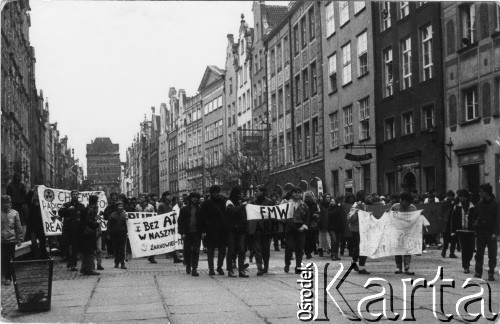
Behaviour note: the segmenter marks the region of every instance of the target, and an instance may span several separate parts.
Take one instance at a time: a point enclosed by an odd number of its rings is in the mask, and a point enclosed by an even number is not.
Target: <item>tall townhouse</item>
[[[177,135],[178,147],[178,179],[179,195],[186,194],[188,193],[187,188],[187,138],[186,125],[187,123],[185,111],[186,109],[186,100],[187,102],[186,94],[184,89],[179,89],[178,93],[179,109],[179,113],[177,121],[178,137]]]
[[[374,69],[372,19],[372,2],[358,1],[353,2],[345,1],[330,1],[320,6],[323,38],[323,63],[324,114],[325,172],[325,191],[336,197],[349,192],[354,193],[362,188],[368,193],[377,192],[377,183],[375,127],[374,109],[375,105],[374,84]]]
[[[201,95],[199,94],[187,99],[185,112],[186,116],[187,152],[186,173],[187,171],[187,183],[186,190],[193,191],[202,192],[203,150],[202,134],[203,128],[202,112],[203,112],[201,99]]]
[[[237,125],[242,131],[252,128],[251,124],[252,114],[251,105],[252,107],[251,92],[251,65],[252,61],[251,53],[251,49],[253,38],[253,29],[248,26],[244,19],[243,13],[241,16],[241,21],[239,31],[238,50],[236,71],[237,75],[237,80],[236,91],[238,112]]]
[[[500,89],[500,4],[491,2],[443,2],[441,5],[443,18],[445,99],[447,110],[445,144],[447,176],[446,186],[450,189],[464,188],[477,194],[479,184],[487,182],[492,184],[496,197],[500,194]]]
[[[234,43],[234,37],[231,33],[227,35],[228,43],[226,50],[225,74],[224,91],[224,100],[226,108],[226,121],[227,119],[226,130],[227,134],[226,141],[226,146],[231,153],[231,147],[234,147],[238,141],[237,131],[239,116],[238,118],[237,84],[238,76],[237,71],[239,67],[239,60],[238,43]]]
[[[165,102],[160,104],[160,124],[159,147],[159,154],[158,152],[159,159],[159,194],[169,190],[168,171],[169,164],[168,163],[168,129],[170,122],[170,112]]]
[[[271,128],[270,136],[271,154],[271,182],[278,191],[287,190],[295,185],[299,185],[305,190],[312,190],[317,192],[323,188],[325,167],[323,137],[323,121],[324,117],[323,100],[323,71],[321,67],[323,58],[322,52],[321,7],[325,4],[318,2],[292,2],[286,16],[280,23],[275,26],[265,38],[265,45],[267,49],[267,100],[269,108]]]
[[[378,194],[392,194],[416,189],[420,194],[435,189],[437,193],[445,193],[446,189],[445,179],[444,120],[442,67],[441,16],[441,3],[431,2],[372,2],[375,63],[375,125],[376,140],[379,147],[377,154]]]
[[[146,171],[148,175],[148,188],[146,189],[148,193],[159,193],[159,147],[160,125],[160,115],[155,115],[155,107],[152,108],[150,135],[149,148],[148,146],[149,153],[148,151],[149,166]]]
[[[172,86],[169,90],[169,99],[170,111],[169,126],[167,131],[168,151],[168,169],[169,191],[173,194],[177,195],[179,192],[179,185],[178,170],[179,166],[178,151],[178,133],[179,105],[179,101],[177,97],[177,91]]]
[[[215,66],[209,65],[206,69],[198,90],[200,94],[203,107],[203,143],[202,148],[204,149],[203,172],[204,178],[202,182],[202,187],[203,191],[207,191],[208,187],[219,182],[219,178],[218,173],[223,171],[221,168],[221,160],[224,149],[224,138],[226,134],[224,130],[225,124],[224,120],[225,118],[223,94],[224,88],[224,79],[225,71]]]

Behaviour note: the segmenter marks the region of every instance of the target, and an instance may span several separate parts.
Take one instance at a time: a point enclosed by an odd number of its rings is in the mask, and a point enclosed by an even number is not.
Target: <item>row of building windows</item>
[[[410,110],[405,112],[401,114],[401,136],[413,134],[417,131],[415,121],[414,115],[414,111]],[[435,120],[434,105],[428,105],[421,108],[421,125],[422,130],[435,128]],[[396,138],[396,117],[391,117],[384,120],[384,140],[388,141]]]
[[[354,142],[354,133],[353,110],[353,105],[350,105],[342,109],[342,117],[340,117],[338,111],[330,114],[329,116],[330,130],[330,149],[337,148],[340,144],[340,129],[339,118],[342,118],[343,138],[343,144],[349,144]],[[370,105],[369,96],[356,102],[354,106],[358,108],[359,141],[370,139],[370,128],[369,124],[370,120]]]
[[[335,2],[331,1],[326,4],[326,36],[327,38],[334,34],[336,30],[335,20],[336,22],[335,14],[336,10],[336,6],[339,13],[339,26],[342,27],[349,22],[350,16],[349,1],[341,1]],[[359,12],[366,7],[365,1],[353,1],[352,4],[355,16]]]
[[[205,127],[205,143],[219,137],[223,135],[223,123],[222,119],[209,125]]]
[[[222,107],[222,96],[217,97],[217,98],[210,101],[204,105],[204,115],[206,115]]]
[[[205,160],[206,164],[204,164],[208,167],[215,167],[221,165],[222,161],[223,144],[222,143],[217,146],[215,146],[205,149]]]

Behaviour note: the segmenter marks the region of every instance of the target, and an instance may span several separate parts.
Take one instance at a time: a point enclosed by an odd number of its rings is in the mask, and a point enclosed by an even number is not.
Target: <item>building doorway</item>
[[[403,192],[405,192],[409,193],[414,189],[416,188],[416,178],[414,173],[413,172],[409,172],[405,174],[403,178],[402,185]]]
[[[480,184],[480,165],[478,164],[469,164],[471,165],[466,165],[462,166],[463,178],[463,183],[464,187],[472,193],[478,193]]]

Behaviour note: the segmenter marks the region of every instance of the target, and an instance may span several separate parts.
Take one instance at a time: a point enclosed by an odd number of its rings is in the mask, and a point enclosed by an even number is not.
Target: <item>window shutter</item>
[[[491,105],[490,84],[487,82],[483,84],[482,91],[482,112],[483,116],[481,117],[490,117],[491,115]]]

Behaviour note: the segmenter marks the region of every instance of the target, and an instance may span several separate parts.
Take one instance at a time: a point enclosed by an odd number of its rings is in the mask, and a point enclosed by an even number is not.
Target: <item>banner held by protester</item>
[[[135,258],[167,253],[177,250],[181,250],[183,246],[183,240],[177,230],[177,223],[178,215],[175,211],[159,215],[155,213],[141,212],[127,212],[128,218],[127,222],[128,236],[132,252],[132,257]]]
[[[54,189],[41,185],[37,187],[40,206],[44,231],[46,236],[54,236],[62,234],[62,219],[59,215],[58,212],[64,203],[71,201],[71,190]],[[102,191],[81,191],[79,195],[78,201],[84,205],[88,205],[89,196],[94,195],[98,196],[98,202],[99,212],[103,212],[107,205],[107,201],[105,193]]]
[[[414,212],[398,212],[390,211],[385,213],[378,219],[369,212],[362,211],[358,211],[359,226],[360,234],[360,254],[372,258],[378,258],[387,256],[420,254],[422,250],[422,227],[429,224],[425,218],[421,213],[423,211],[419,210]]]
[[[292,203],[283,204],[272,206],[263,206],[250,204],[246,205],[246,209],[248,225],[248,233],[252,235],[268,234],[284,232],[284,228],[287,221],[289,221],[293,218]]]

